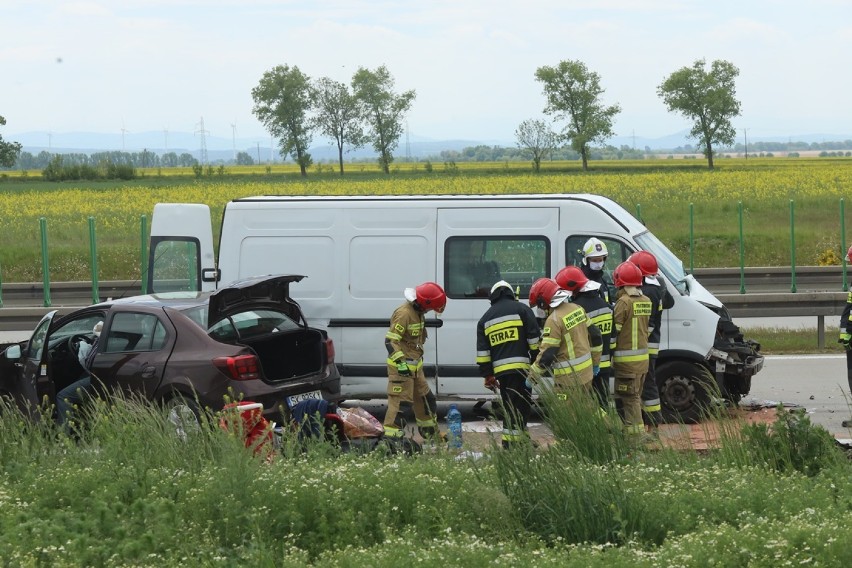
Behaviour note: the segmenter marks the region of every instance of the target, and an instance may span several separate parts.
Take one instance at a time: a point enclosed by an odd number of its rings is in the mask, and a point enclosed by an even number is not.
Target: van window
[[[587,235],[575,235],[571,236],[566,239],[566,265],[570,265],[581,266],[583,262],[583,246],[589,238],[594,237],[598,238],[606,245],[608,253],[605,270],[610,273],[621,263],[625,261],[634,251],[629,248],[619,240],[598,235],[589,234]]]
[[[177,291],[200,291],[200,273],[199,240],[192,238],[172,238],[175,240],[162,240],[152,239],[152,249],[151,253],[153,272],[151,280],[152,286],[150,291],[159,293]]]
[[[487,298],[491,287],[499,280],[505,280],[517,290],[522,298],[528,295],[532,283],[539,278],[549,276],[550,241],[544,237],[536,236],[528,237],[453,237],[446,240],[444,254],[444,287],[449,298]]]

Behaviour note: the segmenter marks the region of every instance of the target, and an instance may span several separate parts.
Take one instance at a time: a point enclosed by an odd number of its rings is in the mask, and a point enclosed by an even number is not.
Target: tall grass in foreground
[[[852,565],[852,549],[843,535],[852,521],[852,472],[849,462],[833,448],[804,456],[804,462],[820,464],[804,476],[804,469],[769,466],[764,459],[736,460],[720,451],[702,455],[668,452],[594,450],[591,444],[610,445],[612,438],[580,442],[570,436],[598,436],[581,424],[581,409],[563,419],[559,409],[549,419],[560,440],[549,449],[493,450],[475,462],[447,451],[413,456],[339,455],[331,448],[280,455],[267,464],[211,420],[185,438],[178,436],[162,410],[133,400],[100,405],[78,443],[70,440],[47,423],[33,423],[4,404],[0,414],[0,563],[12,566],[291,566],[392,567],[413,563],[477,566],[670,566],[818,564],[833,566]],[[784,436],[775,441],[775,427],[766,430],[768,452],[786,453]],[[826,436],[823,430],[807,424],[808,436]],[[725,444],[753,443],[733,437]]]

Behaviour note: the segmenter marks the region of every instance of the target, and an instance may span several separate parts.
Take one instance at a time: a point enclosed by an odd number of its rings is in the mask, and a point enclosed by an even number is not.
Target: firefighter
[[[531,364],[538,353],[540,329],[532,309],[518,301],[510,284],[501,279],[490,288],[489,298],[491,305],[476,325],[477,350],[476,359],[481,374],[485,380],[485,386],[490,389],[499,388],[503,409],[503,429],[501,439],[503,448],[508,448],[520,441],[525,434],[531,409],[531,391],[525,384]]]
[[[647,251],[641,250],[632,254],[628,259],[639,267],[643,277],[641,291],[651,302],[651,315],[649,321],[649,332],[648,345],[649,361],[648,370],[642,392],[642,401],[644,416],[651,429],[655,430],[661,419],[661,404],[660,395],[655,373],[655,364],[659,353],[661,333],[662,315],[662,310],[671,308],[674,304],[674,299],[668,291],[665,282],[661,282],[657,277],[659,270],[657,261],[654,255]]]
[[[400,406],[402,401],[412,401],[417,426],[423,439],[435,439],[440,436],[436,416],[427,399],[430,391],[423,369],[423,346],[427,336],[424,317],[427,312],[434,311],[439,314],[444,310],[447,298],[443,288],[434,282],[426,282],[414,288],[405,289],[404,294],[406,301],[396,309],[391,317],[389,329],[385,337],[385,344],[388,354],[387,362],[388,382],[388,405],[384,421],[385,436],[401,438],[404,433],[404,424],[399,420]]]
[[[841,316],[839,325],[840,327],[840,336],[838,341],[842,344],[846,351],[847,373],[847,379],[852,393],[852,345],[849,344],[852,339],[852,290],[847,294],[847,301]],[[852,428],[852,418],[842,421],[842,427],[847,428]],[[852,247],[850,247],[847,252],[846,258],[847,262],[852,263]]]
[[[583,247],[583,259],[581,269],[585,276],[590,280],[596,282],[601,285],[599,291],[600,296],[611,305],[615,302],[615,289],[611,277],[606,271],[605,267],[608,254],[608,250],[605,244],[599,238],[592,237],[587,240]]]
[[[567,266],[557,273],[555,279],[561,288],[570,292],[572,301],[584,309],[588,317],[600,330],[603,344],[592,349],[600,351],[600,365],[599,371],[593,378],[593,387],[601,406],[605,411],[609,409],[611,365],[612,329],[613,322],[611,306],[603,300],[599,293],[601,285],[588,279],[579,267],[573,266]]]
[[[531,307],[537,307],[549,313],[542,331],[539,354],[536,361],[530,369],[530,376],[534,382],[538,381],[548,369],[553,378],[553,389],[559,399],[567,399],[569,391],[578,387],[591,391],[593,378],[599,371],[601,351],[593,348],[601,347],[601,332],[587,316],[582,307],[570,301],[570,293],[561,289],[555,280],[547,278],[539,278],[531,287],[529,301]]]
[[[614,272],[614,283],[617,289],[616,301],[613,312],[614,332],[616,336],[616,343],[612,355],[612,366],[615,396],[623,401],[625,429],[628,435],[644,435],[644,428],[640,398],[648,368],[648,330],[651,311],[651,301],[638,289],[642,284],[642,273],[638,266],[630,262],[622,262]]]

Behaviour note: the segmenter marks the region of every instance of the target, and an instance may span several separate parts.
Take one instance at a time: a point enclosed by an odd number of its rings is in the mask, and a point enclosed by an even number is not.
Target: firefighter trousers
[[[646,376],[646,373],[641,375],[623,376],[615,376],[615,396],[622,401],[624,416],[625,429],[628,434],[639,434],[644,433],[644,425],[642,415],[641,395]]]
[[[532,406],[531,391],[525,385],[526,377],[520,372],[501,373],[498,379],[503,410],[503,427],[501,439],[502,447],[507,448],[521,440],[525,434]]]
[[[400,375],[394,367],[388,366],[388,405],[384,421],[385,434],[390,437],[402,437],[404,425],[400,419],[400,408],[402,404],[411,401],[417,425],[421,435],[425,438],[435,437],[438,433],[437,420],[429,402],[430,390],[422,369],[412,371],[410,375]]]

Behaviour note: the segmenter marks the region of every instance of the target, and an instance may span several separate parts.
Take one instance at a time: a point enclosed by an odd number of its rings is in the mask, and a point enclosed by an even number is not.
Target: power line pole
[[[748,150],[747,133],[747,129],[743,128],[744,134],[744,138],[745,156],[746,161],[748,158]]]
[[[208,163],[208,156],[206,142],[206,134],[209,132],[205,130],[203,115],[200,119],[199,128],[195,131],[196,135],[200,133],[200,144],[201,164],[204,165]]]
[[[237,158],[236,145],[235,136],[236,138],[236,124],[231,122],[232,132],[233,156],[234,162],[236,163]]]

